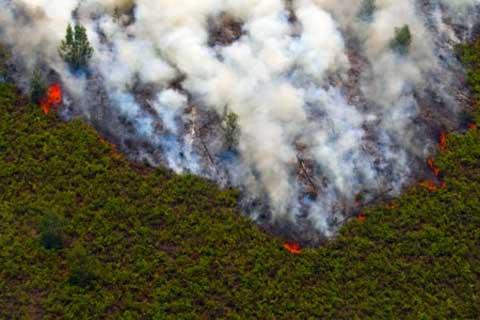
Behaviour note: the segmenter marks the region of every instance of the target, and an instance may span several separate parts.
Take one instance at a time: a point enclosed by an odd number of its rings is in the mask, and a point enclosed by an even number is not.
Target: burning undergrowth
[[[38,66],[49,72],[50,89],[41,106],[47,111],[63,102],[61,113],[65,118],[84,117],[132,159],[166,166],[180,173],[189,172],[207,177],[224,187],[233,186],[242,190],[241,204],[245,212],[267,229],[305,244],[317,244],[330,235],[349,217],[362,217],[361,208],[376,201],[396,196],[403,188],[420,180],[441,182],[432,156],[442,147],[442,132],[460,129],[466,124],[461,115],[468,106],[460,63],[454,54],[454,45],[471,37],[479,11],[475,1],[406,1],[252,0],[248,1],[88,0],[0,0],[0,39],[14,52],[17,82],[28,88],[27,80],[19,76]],[[66,25],[71,22],[84,24],[95,52],[88,68],[74,72],[59,58],[58,49]],[[402,26],[408,26],[413,38],[404,52],[392,45],[392,39]],[[301,245],[293,241],[288,250],[299,253]]]

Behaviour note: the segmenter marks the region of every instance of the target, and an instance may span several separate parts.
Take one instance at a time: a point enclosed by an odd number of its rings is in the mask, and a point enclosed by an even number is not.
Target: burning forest
[[[272,233],[288,238],[284,248],[298,255],[303,245],[315,245],[332,236],[345,221],[352,218],[364,222],[363,207],[382,200],[390,200],[407,187],[418,183],[433,191],[444,186],[442,174],[435,164],[435,155],[448,147],[448,132],[465,130],[472,126],[464,116],[470,106],[462,68],[454,47],[476,35],[480,6],[479,1],[407,0],[356,0],[348,1],[326,0],[176,0],[0,0],[0,42],[13,53],[9,63],[9,76],[27,92],[32,90],[28,75],[40,70],[41,80],[47,84],[39,103],[45,115],[55,110],[67,121],[79,117],[90,123],[112,143],[114,154],[120,151],[132,160],[169,168],[178,173],[191,173],[211,179],[223,188],[234,187],[240,190],[242,211]]]

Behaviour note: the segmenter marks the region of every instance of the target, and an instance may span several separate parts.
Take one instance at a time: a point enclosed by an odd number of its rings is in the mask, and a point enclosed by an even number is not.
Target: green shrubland
[[[113,153],[111,145],[104,142],[94,130],[78,120],[65,124],[53,112],[47,116],[12,86],[4,83],[0,88],[0,319],[9,319],[349,319],[479,319],[480,314],[480,132],[476,129],[449,135],[446,148],[434,162],[442,171],[446,187],[433,192],[416,185],[392,203],[379,204],[365,210],[365,221],[352,220],[343,227],[336,238],[319,249],[305,249],[301,254],[293,255],[282,248],[282,241],[264,233],[236,209],[238,192],[232,189],[222,190],[204,179],[189,175],[176,175],[166,170],[131,163]],[[478,60],[464,47],[466,63],[471,67],[469,80],[476,95],[480,93],[475,81],[480,73]]]

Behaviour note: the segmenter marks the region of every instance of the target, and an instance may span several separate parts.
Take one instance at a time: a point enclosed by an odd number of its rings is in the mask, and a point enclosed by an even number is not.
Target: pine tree
[[[225,142],[226,146],[229,150],[233,150],[237,149],[239,142],[240,129],[238,125],[238,115],[232,112],[230,112],[227,116],[224,127],[225,131]]]
[[[83,25],[76,24],[74,28],[69,24],[66,31],[66,35],[64,40],[62,40],[59,50],[59,53],[63,60],[74,70],[79,70],[88,67],[89,60],[90,60],[93,54],[93,49],[90,44],[88,38],[85,27],[81,26]]]
[[[393,50],[398,53],[402,55],[404,55],[408,53],[409,52],[412,41],[412,35],[410,31],[409,25],[405,25],[401,28],[395,28],[395,36],[392,40],[390,45],[392,49]]]
[[[36,103],[40,103],[41,99],[44,97],[47,90],[47,86],[43,78],[41,70],[39,67],[36,67],[32,75],[31,81],[30,84],[31,89],[30,94],[32,100]]]

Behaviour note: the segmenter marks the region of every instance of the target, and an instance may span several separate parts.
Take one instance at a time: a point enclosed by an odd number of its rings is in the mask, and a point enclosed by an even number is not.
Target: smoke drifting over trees
[[[454,45],[470,37],[474,29],[471,18],[478,14],[478,1],[314,0],[135,0],[0,0],[0,41],[9,46],[19,69],[31,72],[40,64],[52,81],[60,80],[66,92],[65,108],[61,113],[67,118],[82,116],[117,143],[130,157],[168,166],[178,172],[192,172],[241,189],[245,213],[264,223],[297,231],[306,242],[334,234],[339,224],[357,210],[359,199],[364,204],[382,197],[394,196],[426,171],[425,161],[436,149],[440,131],[457,129],[461,123],[463,83],[456,76],[462,69],[454,54]],[[88,76],[75,74],[57,53],[67,25],[84,25],[93,50]],[[405,26],[409,29],[408,52],[401,54],[391,48],[396,31]],[[224,125],[230,114],[236,114],[236,153],[229,150]],[[17,75],[17,80],[28,90],[28,79]]]

